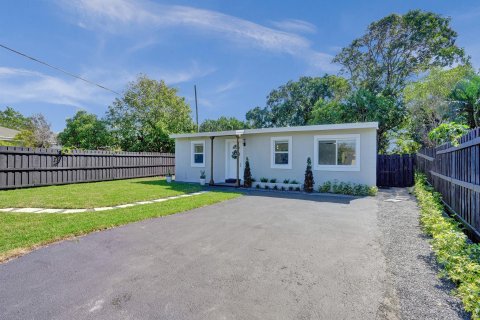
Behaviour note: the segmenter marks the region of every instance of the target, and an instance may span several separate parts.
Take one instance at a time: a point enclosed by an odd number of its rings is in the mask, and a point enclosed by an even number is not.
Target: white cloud
[[[203,77],[208,75],[216,71],[216,69],[212,67],[200,67],[197,62],[192,62],[190,67],[182,70],[163,70],[155,71],[151,74],[158,79],[164,80],[166,84],[172,85],[193,80],[194,79]]]
[[[295,19],[285,19],[287,20],[277,21],[272,21],[271,24],[277,28],[285,31],[292,32],[314,33],[318,30],[317,29],[315,25],[309,22],[303,20]]]
[[[231,90],[238,87],[240,84],[240,82],[234,79],[234,80],[222,84],[218,86],[217,87],[214,92],[217,94],[221,94]]]
[[[157,28],[178,27],[190,28],[199,31],[209,32],[228,41],[259,47],[270,51],[289,54],[309,62],[314,61],[314,66],[325,71],[332,70],[331,62],[324,59],[316,60],[319,55],[326,55],[312,49],[310,40],[295,33],[267,27],[250,21],[215,11],[185,6],[160,5],[149,1],[135,0],[58,0],[66,8],[70,9],[77,16],[76,24],[88,29],[101,30],[113,33],[123,33],[133,30],[140,28],[144,31]],[[314,26],[304,21],[292,19],[277,23],[284,29],[306,32],[314,30]]]
[[[85,83],[79,80],[66,80],[30,70],[4,67],[0,67],[0,85],[2,92],[0,99],[0,103],[14,103],[28,101],[43,103],[48,103],[81,107],[88,106],[93,103],[97,105],[101,102],[111,101],[113,95],[101,89]]]

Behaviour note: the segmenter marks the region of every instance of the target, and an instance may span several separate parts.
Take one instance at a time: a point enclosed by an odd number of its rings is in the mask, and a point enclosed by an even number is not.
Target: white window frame
[[[271,161],[271,168],[276,169],[292,169],[292,137],[290,136],[280,136],[276,137],[271,137],[271,157],[270,155]],[[275,142],[281,142],[279,141],[283,142],[287,141],[288,143],[288,164],[275,164]]]
[[[206,158],[205,157],[206,153],[205,146],[205,140],[199,140],[195,141],[191,141],[191,167],[205,167],[205,162]],[[194,158],[195,152],[194,154],[195,148],[194,150],[195,145],[197,145],[199,144],[203,145],[203,163],[195,163]],[[198,154],[200,154],[199,152]]]
[[[361,152],[360,145],[360,134],[341,134],[337,135],[318,135],[314,136],[314,170],[327,171],[360,171],[360,156]],[[355,152],[356,150],[355,158],[355,165],[318,165],[318,141],[331,140],[339,141],[344,140],[352,140],[353,138],[355,141]],[[338,157],[337,153],[339,148],[337,146],[335,158],[338,162]]]

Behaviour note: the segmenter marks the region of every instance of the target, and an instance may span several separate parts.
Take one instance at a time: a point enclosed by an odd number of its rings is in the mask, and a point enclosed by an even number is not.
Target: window
[[[360,171],[360,157],[359,153],[360,149],[360,135],[356,134],[346,134],[348,135],[326,136],[314,136],[314,170],[339,171]]]
[[[271,137],[271,168],[290,169],[292,168],[292,137]]]
[[[191,166],[194,167],[204,167],[205,165],[205,141],[192,141],[191,144]]]

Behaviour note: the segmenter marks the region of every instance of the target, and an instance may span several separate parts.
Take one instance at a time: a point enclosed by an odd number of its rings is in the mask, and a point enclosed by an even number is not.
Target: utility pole
[[[198,109],[197,98],[197,94],[196,85],[194,85],[195,99],[196,114],[196,118],[197,132],[199,132],[199,128],[198,115]]]

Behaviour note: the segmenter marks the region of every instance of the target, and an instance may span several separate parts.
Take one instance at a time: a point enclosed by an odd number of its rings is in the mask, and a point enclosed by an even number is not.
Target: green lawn
[[[23,189],[10,190],[0,191],[0,208],[7,208],[11,207],[18,208],[22,207],[45,208],[88,208],[117,205],[166,197],[198,191],[202,188],[198,185],[177,183],[168,183],[163,179],[157,178],[148,178],[121,180],[90,183],[84,183]]]
[[[0,262],[12,257],[20,255],[31,250],[36,247],[63,239],[146,219],[168,215],[212,204],[241,196],[237,193],[223,192],[211,192],[186,198],[181,198],[158,203],[105,211],[70,214],[37,214],[15,213],[0,213]],[[186,190],[176,190],[175,187],[169,188],[162,182],[153,186],[158,186],[170,192],[183,192]],[[158,196],[151,190],[147,188],[153,197]],[[99,190],[97,186],[93,188],[91,183],[88,188]],[[129,180],[131,186],[135,185],[134,180]],[[55,197],[49,197],[49,201],[53,201]],[[114,192],[107,190],[107,195]],[[63,203],[70,203],[64,198]],[[97,199],[102,199],[101,196],[96,195]],[[82,196],[84,203],[88,200]],[[110,199],[118,199],[110,195]],[[54,187],[55,192],[60,187]],[[152,181],[143,179],[138,181]],[[88,186],[86,184],[77,186]],[[99,183],[99,185],[108,183]],[[67,187],[76,187],[72,185]],[[128,182],[124,187],[128,186]],[[33,191],[38,189],[30,189]]]

